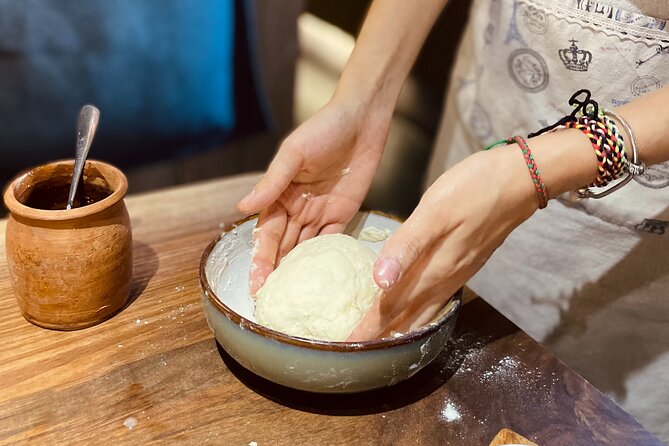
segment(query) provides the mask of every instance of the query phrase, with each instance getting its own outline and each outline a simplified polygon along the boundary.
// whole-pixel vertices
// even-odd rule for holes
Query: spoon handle
[[[87,156],[99,121],[100,113],[99,109],[91,105],[84,105],[80,111],[77,124],[76,147],[76,155],[72,180],[70,187],[66,209],[71,209],[73,204],[77,189]]]

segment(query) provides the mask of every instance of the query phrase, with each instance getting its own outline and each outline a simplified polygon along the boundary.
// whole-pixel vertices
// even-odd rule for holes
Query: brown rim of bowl
[[[94,167],[99,170],[103,176],[115,179],[117,184],[110,195],[101,200],[83,207],[79,207],[69,210],[53,210],[37,209],[26,206],[17,199],[15,193],[15,188],[20,182],[25,180],[34,170],[53,165],[73,165],[75,160],[68,159],[54,161],[30,168],[14,177],[4,191],[4,203],[12,214],[31,219],[47,221],[57,221],[77,219],[98,213],[109,208],[124,198],[128,187],[127,179],[121,170],[106,162],[95,160],[87,160],[86,164]]]
[[[257,214],[252,214],[227,226],[219,236],[207,246],[202,255],[200,265],[200,284],[207,299],[231,321],[243,328],[270,339],[280,342],[297,346],[322,350],[346,352],[365,350],[374,350],[388,348],[394,346],[412,343],[418,339],[431,335],[437,331],[456,315],[461,304],[462,288],[457,291],[444,306],[440,312],[451,305],[447,312],[437,320],[409,333],[396,338],[384,338],[358,342],[336,342],[319,340],[289,335],[269,328],[247,319],[238,314],[220,300],[211,288],[206,276],[206,264],[211,252],[224,235],[233,229],[257,217]],[[389,214],[378,211],[364,210],[360,212],[366,212],[386,217],[401,222],[402,220]]]

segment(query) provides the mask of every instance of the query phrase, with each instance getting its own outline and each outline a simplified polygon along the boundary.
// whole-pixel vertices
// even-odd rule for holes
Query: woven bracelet
[[[578,120],[565,123],[565,127],[577,129],[583,132],[589,139],[593,147],[598,163],[598,170],[596,180],[589,186],[594,187],[605,187],[609,182],[618,178],[622,175],[624,166],[627,164],[627,157],[624,146],[624,142],[614,122],[604,115],[600,115],[596,117],[584,116],[579,117]]]
[[[623,163],[621,175],[627,174],[621,181],[603,191],[598,192],[594,192],[587,187],[579,189],[577,193],[580,198],[602,198],[609,195],[627,184],[637,175],[642,175],[645,171],[645,164],[640,160],[637,145],[635,134],[627,121],[614,111],[605,109],[603,112],[604,118],[608,124],[615,128],[614,120],[618,122],[626,131],[629,136],[629,142],[631,151],[632,159],[630,160],[625,150],[623,150],[623,155],[625,162]]]
[[[548,202],[548,196],[545,185],[540,175],[540,172],[537,166],[528,144],[524,138],[520,136],[513,136],[513,137],[495,142],[485,147],[485,151],[500,144],[517,144],[520,148],[522,152],[536,191],[539,199],[539,208],[542,209],[546,207]]]

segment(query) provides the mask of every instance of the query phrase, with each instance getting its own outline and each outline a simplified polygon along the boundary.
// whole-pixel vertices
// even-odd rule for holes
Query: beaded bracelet
[[[510,138],[497,141],[487,146],[484,150],[488,150],[493,147],[504,143],[508,145],[516,143],[520,148],[522,152],[536,191],[539,199],[539,208],[542,209],[546,207],[548,202],[548,197],[545,185],[540,175],[540,172],[537,166],[528,144],[524,138],[520,136],[514,136]]]

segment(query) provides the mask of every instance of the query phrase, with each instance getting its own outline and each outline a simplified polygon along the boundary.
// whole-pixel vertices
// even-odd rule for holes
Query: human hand
[[[382,290],[380,296],[350,336],[349,341],[369,340],[394,331],[403,332],[419,327],[430,321],[457,290],[478,271],[514,228],[530,217],[538,207],[538,201],[524,159],[515,149],[504,147],[472,155],[446,172],[430,187],[413,213],[384,246],[374,266],[374,279]]]
[[[289,135],[283,142],[264,176],[249,195],[240,201],[238,208],[245,213],[260,212],[254,238],[255,245],[249,281],[251,294],[255,295],[283,256],[289,252],[297,243],[317,235],[342,232],[360,207],[379,163],[387,135],[391,111],[381,111],[361,104],[353,100],[333,100]]]

